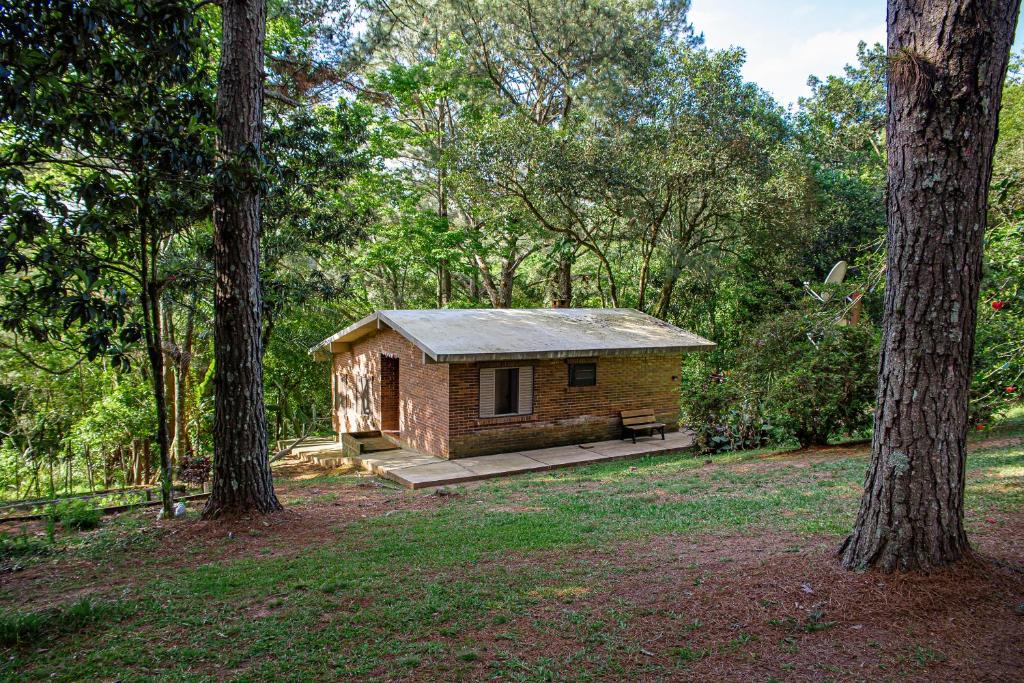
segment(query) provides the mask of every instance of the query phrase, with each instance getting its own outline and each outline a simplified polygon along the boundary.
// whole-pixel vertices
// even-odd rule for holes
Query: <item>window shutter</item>
[[[525,366],[519,368],[519,401],[518,412],[520,415],[533,413],[533,366]]]
[[[484,368],[480,370],[479,381],[479,417],[490,417],[494,416],[495,401],[495,374],[493,368]]]

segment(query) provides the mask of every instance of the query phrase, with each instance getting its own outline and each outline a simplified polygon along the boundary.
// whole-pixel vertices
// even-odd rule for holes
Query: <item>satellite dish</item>
[[[845,260],[841,260],[833,266],[825,280],[825,284],[833,285],[842,283],[847,273],[848,265]]]
[[[858,324],[863,306],[862,293],[857,291],[843,298],[850,304],[847,311],[840,314],[835,323],[840,326]],[[844,260],[840,260],[832,268],[824,281],[825,285],[838,285],[843,282],[848,270],[848,263]],[[804,289],[815,299],[826,304],[831,298],[831,293],[827,291],[819,293],[812,289],[809,282],[804,282]],[[815,341],[809,333],[808,338],[813,346],[818,347]],[[848,321],[846,313],[851,314]]]
[[[847,272],[848,265],[846,261],[841,260],[833,266],[825,280],[825,285],[836,285],[841,284],[844,279]],[[830,300],[831,296],[830,292],[822,292],[818,297],[822,302],[826,302]]]

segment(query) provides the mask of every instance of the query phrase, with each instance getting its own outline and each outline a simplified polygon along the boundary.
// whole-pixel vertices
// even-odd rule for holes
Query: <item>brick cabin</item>
[[[679,416],[679,380],[681,353],[712,349],[715,344],[633,309],[449,309],[445,310],[379,310],[311,348],[314,359],[331,361],[334,430],[340,435],[378,432],[401,447],[447,458],[457,458],[619,438],[622,434],[620,411],[653,408],[658,420],[675,430]]]

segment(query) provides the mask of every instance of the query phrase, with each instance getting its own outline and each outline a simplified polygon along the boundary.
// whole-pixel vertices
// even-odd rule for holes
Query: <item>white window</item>
[[[479,417],[488,417],[531,414],[533,410],[533,366],[528,366],[504,368],[485,368],[480,370],[479,381]]]

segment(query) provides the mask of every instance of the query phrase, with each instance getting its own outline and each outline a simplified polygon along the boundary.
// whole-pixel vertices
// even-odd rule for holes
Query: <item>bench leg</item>
[[[660,428],[661,439],[664,440],[665,440],[665,435],[664,428]]]
[[[635,429],[632,433],[632,440],[633,444],[636,444],[636,433]]]

